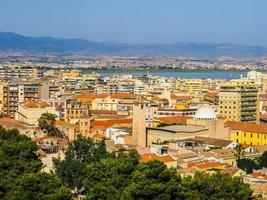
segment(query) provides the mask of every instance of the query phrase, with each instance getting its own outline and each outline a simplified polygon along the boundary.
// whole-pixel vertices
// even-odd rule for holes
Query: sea
[[[248,71],[193,71],[195,72],[189,71],[186,72],[182,71],[183,72],[175,71],[128,71],[124,70],[122,71],[118,70],[114,70],[112,71],[97,71],[97,73],[100,73],[102,77],[111,77],[115,75],[126,75],[141,76],[148,73],[149,74],[153,76],[157,76],[169,78],[173,77],[178,78],[189,78],[214,79],[236,79],[241,77],[241,76],[245,77],[246,76]]]

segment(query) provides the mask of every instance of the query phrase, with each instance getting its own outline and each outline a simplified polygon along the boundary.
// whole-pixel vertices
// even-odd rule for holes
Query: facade
[[[225,127],[224,120],[222,119],[217,118],[217,116],[214,109],[212,107],[208,106],[203,106],[199,108],[193,118],[188,118],[187,121],[187,125],[196,125],[208,128],[208,137],[213,138],[219,139],[223,139],[227,140],[230,139],[230,135],[229,128],[227,127]]]
[[[227,122],[226,125],[229,126],[230,130],[230,139],[235,142],[242,144],[257,145],[267,145],[267,125],[256,124],[254,123],[234,122]]]
[[[15,114],[15,119],[19,120],[26,123],[36,126],[38,125],[38,120],[44,112],[45,113],[49,113],[54,114],[58,116],[59,115],[58,112],[55,107],[54,107],[49,104],[44,102],[38,101],[33,102],[27,101],[28,102],[19,103],[17,112]]]
[[[219,95],[219,108],[220,114],[228,120],[232,121],[253,122],[259,122],[259,114],[258,87],[253,81],[242,79],[238,79],[236,80],[232,80],[225,84],[221,85]]]
[[[18,104],[25,101],[34,101],[43,98],[47,98],[49,94],[49,90],[48,86],[44,83],[34,82],[9,82],[3,84],[0,89],[2,89],[2,94],[4,95],[0,95],[1,99],[0,101],[2,102],[3,114],[9,117],[14,118],[15,114],[18,109]]]
[[[79,122],[80,119],[87,117],[89,117],[89,106],[75,100],[69,99],[71,100],[67,100],[66,104],[65,115],[65,121],[72,123],[76,123]]]

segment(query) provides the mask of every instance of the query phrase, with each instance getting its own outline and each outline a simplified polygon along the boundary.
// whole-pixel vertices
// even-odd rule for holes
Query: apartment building
[[[0,102],[2,102],[1,106],[3,114],[9,117],[14,118],[15,114],[18,109],[18,104],[21,102],[28,101],[32,101],[43,98],[48,98],[49,93],[49,89],[47,84],[38,82],[9,82],[7,83],[2,83],[0,89],[1,89],[0,96]]]
[[[68,99],[66,103],[65,120],[66,121],[74,124],[79,122],[81,119],[85,118],[89,118],[89,105],[85,104],[84,104],[81,102],[77,101],[73,99]]]
[[[235,79],[237,80],[232,80],[227,83],[221,85],[219,95],[219,111],[221,115],[226,118],[226,120],[246,122],[259,122],[259,109],[258,92],[259,90],[257,85],[252,81],[244,79]]]

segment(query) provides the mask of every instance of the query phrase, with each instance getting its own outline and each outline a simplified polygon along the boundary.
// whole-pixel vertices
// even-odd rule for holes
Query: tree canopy
[[[32,142],[30,138],[19,134],[18,130],[6,130],[0,127],[0,195],[0,199],[7,200],[13,199],[16,200],[54,199],[55,200],[71,199],[71,194],[69,189],[64,186],[56,176],[40,172],[42,165],[41,161],[37,157],[35,153],[37,149],[36,144]]]
[[[84,177],[86,165],[87,165],[93,162],[97,162],[109,155],[107,151],[106,152],[106,147],[104,141],[95,141],[89,138],[86,138],[80,135],[79,135],[77,139],[73,143],[69,145],[65,155],[65,159],[61,161],[59,160],[54,160],[56,167],[56,174],[71,188],[80,188],[82,185],[82,181]]]
[[[233,178],[229,175],[224,174],[206,175],[200,173],[193,177],[181,178],[174,168],[169,168],[163,163],[159,161],[150,161],[146,163],[139,164],[139,154],[134,150],[127,151],[122,150],[113,155],[106,152],[104,143],[96,141],[79,136],[77,140],[68,147],[65,160],[61,161],[56,161],[56,174],[71,187],[75,187],[81,189],[86,199],[90,200],[95,199],[107,199],[136,200],[157,199],[164,200],[179,199],[183,200],[204,199],[251,199],[252,195],[252,191],[247,184],[243,183],[239,177]]]
[[[219,174],[207,175],[199,173],[192,177],[181,178],[174,168],[169,168],[163,163],[159,161],[151,161],[139,164],[139,154],[134,150],[122,150],[112,154],[107,152],[104,141],[95,141],[91,139],[80,136],[67,148],[65,159],[61,161],[55,159],[56,167],[56,174],[50,174],[41,172],[42,164],[35,154],[38,146],[25,136],[19,135],[18,130],[6,130],[0,127],[0,199],[7,200],[41,200],[45,199],[58,200],[67,200],[72,199],[71,189],[78,189],[79,193],[85,194],[85,199],[101,199],[142,200],[150,199],[157,200],[170,200],[175,199],[188,200],[201,199],[205,200],[212,199],[252,199],[252,191],[247,184],[243,183],[241,179],[237,177],[233,178],[229,175],[223,174]],[[266,154],[257,162],[265,164]]]
[[[55,136],[62,137],[62,135],[55,125],[56,120],[57,116],[54,114],[53,114],[46,112],[45,114],[44,112],[38,120],[38,124],[41,129],[45,131],[47,135],[51,136]]]

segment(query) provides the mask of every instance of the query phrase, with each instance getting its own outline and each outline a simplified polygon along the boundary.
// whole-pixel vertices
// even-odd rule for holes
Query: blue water
[[[181,72],[173,71],[175,72],[165,71],[153,71],[148,73],[153,76],[160,76],[170,78],[170,77],[189,78],[199,78],[206,79],[210,78],[217,79],[221,78],[224,79],[229,79],[240,78],[240,77],[242,74],[244,78],[247,74],[247,71],[220,71],[200,72]],[[116,71],[112,72],[105,72],[101,73],[102,77],[117,75],[115,74],[120,75],[129,74],[138,76],[146,74],[146,72],[144,71],[135,71],[131,72],[123,71]]]

